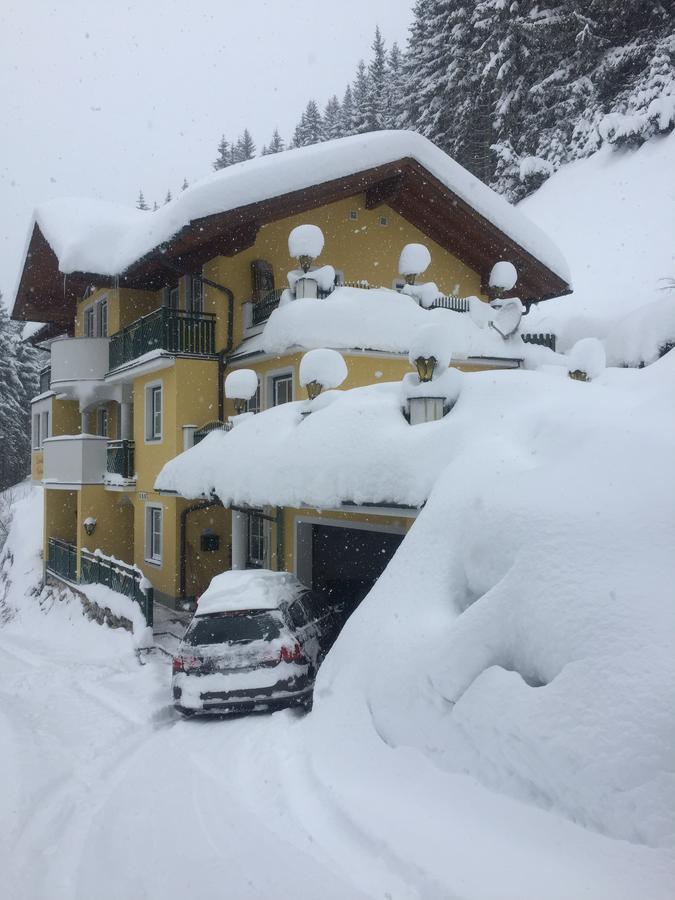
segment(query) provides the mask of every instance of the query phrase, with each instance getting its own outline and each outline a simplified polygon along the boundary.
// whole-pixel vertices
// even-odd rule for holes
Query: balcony
[[[106,468],[106,458],[107,438],[90,435],[74,435],[48,438],[43,441],[43,479],[46,484],[52,483],[66,485],[102,484]]]
[[[155,350],[163,350],[172,354],[184,354],[200,356],[215,356],[215,315],[190,313],[162,306],[148,315],[140,318],[110,338],[109,355],[109,367],[111,371],[144,355]]]
[[[40,372],[39,377],[39,393],[42,394],[47,392],[50,390],[51,380],[51,365],[43,368]]]
[[[107,460],[105,481],[107,483],[126,482],[133,481],[135,477],[134,450],[134,441],[130,440],[113,440],[107,442]]]
[[[51,346],[51,389],[72,399],[82,399],[89,403],[102,402],[112,398],[110,387],[106,385],[104,380],[107,370],[109,338],[105,337],[81,337],[56,340]]]

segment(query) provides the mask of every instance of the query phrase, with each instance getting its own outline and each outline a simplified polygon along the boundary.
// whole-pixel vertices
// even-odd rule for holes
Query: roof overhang
[[[565,281],[436,178],[415,159],[407,157],[397,161],[195,220],[182,228],[168,241],[155,248],[114,278],[93,273],[77,272],[66,276],[58,270],[58,259],[36,223],[32,233],[14,305],[13,319],[69,323],[73,319],[76,299],[91,283],[105,288],[116,281],[120,287],[155,290],[165,285],[168,273],[197,271],[207,260],[219,255],[232,256],[254,245],[259,229],[266,224],[350,197],[365,194],[365,204],[370,210],[385,203],[439,245],[479,273],[485,291],[491,266],[498,260],[507,259],[514,263],[520,274],[516,294],[528,304],[571,293],[571,288]]]

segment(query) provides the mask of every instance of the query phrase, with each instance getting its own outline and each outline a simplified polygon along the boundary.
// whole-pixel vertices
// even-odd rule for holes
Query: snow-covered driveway
[[[208,897],[264,898],[291,892],[297,897],[348,898],[362,896],[323,865],[310,833],[286,803],[292,792],[293,765],[284,766],[284,753],[269,753],[269,745],[292,731],[300,719],[294,712],[234,721],[177,721],[168,702],[169,665],[153,657],[141,669],[132,654],[118,652],[126,637],[71,619],[70,633],[87,629],[87,641],[60,640],[27,638],[10,627],[0,630],[0,829],[2,896],[8,900],[67,900]]]

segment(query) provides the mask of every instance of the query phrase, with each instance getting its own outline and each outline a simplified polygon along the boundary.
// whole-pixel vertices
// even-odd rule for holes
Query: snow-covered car
[[[256,569],[225,572],[215,577],[199,601],[197,609],[173,660],[172,688],[175,708],[183,715],[264,710],[296,705],[310,706],[315,675],[322,660],[337,636],[344,618],[340,604],[330,603],[320,594],[308,590],[291,574]]]

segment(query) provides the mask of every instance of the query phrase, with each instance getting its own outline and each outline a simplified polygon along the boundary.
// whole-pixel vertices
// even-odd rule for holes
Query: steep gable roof
[[[373,208],[384,202],[481,274],[499,259],[511,259],[519,270],[519,293],[525,300],[544,299],[569,292],[569,275],[564,258],[546,235],[526,217],[426,139],[409,131],[385,131],[360,135],[262,157],[218,171],[193,185],[156,212],[146,212],[103,201],[68,199],[50,201],[36,210],[14,306],[14,318],[65,319],[72,315],[72,302],[88,283],[103,284],[116,278],[124,286],[153,288],[161,285],[167,260],[189,271],[216,254],[231,255],[253,244],[261,224],[365,192],[367,206]]]

